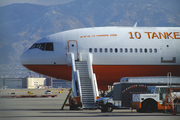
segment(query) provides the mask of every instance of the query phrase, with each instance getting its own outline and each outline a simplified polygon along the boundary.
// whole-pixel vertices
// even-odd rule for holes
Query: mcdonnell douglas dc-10
[[[70,81],[72,80],[72,67],[67,58],[69,53],[73,53],[75,61],[81,61],[83,58],[83,54],[90,54],[92,57],[92,65],[93,73],[96,74],[96,78],[98,89],[103,90],[107,90],[107,86],[111,85],[115,82],[119,82],[120,78],[125,77],[148,76],[166,76],[168,72],[171,72],[173,76],[180,76],[180,27],[94,27],[90,28],[86,28],[70,30],[50,35],[39,40],[30,47],[27,51],[23,53],[20,59],[23,66],[31,70],[44,75],[49,76],[60,79]]]

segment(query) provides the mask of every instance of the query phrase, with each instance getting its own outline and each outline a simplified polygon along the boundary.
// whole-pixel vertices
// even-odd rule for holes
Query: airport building
[[[40,78],[42,77],[36,78],[32,77],[29,77],[25,78],[0,78],[0,89],[35,89],[52,88],[70,88],[71,86],[71,82],[57,79],[46,77]]]
[[[22,88],[33,89],[42,89],[48,87],[52,88],[52,78],[24,78],[22,81]]]

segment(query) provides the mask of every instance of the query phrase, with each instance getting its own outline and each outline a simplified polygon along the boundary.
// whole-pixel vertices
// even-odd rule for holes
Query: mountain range
[[[75,0],[71,2],[66,4],[47,6],[31,4],[13,4],[1,7],[0,8],[0,42],[1,40],[0,49],[0,77],[23,77],[28,75],[28,71],[20,63],[19,58],[21,54],[25,51],[35,42],[39,39],[48,35],[59,32],[72,29],[83,28],[87,27],[118,26],[133,26],[137,22],[139,27],[180,27],[180,1],[178,0],[139,0]]]

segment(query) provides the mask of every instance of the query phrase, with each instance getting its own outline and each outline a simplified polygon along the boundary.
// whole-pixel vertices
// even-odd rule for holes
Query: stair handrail
[[[96,96],[100,96],[97,94],[98,93],[97,83],[93,72],[93,69],[92,69],[92,54],[89,53],[89,54],[87,54],[87,65],[88,65],[89,78],[91,79],[92,82],[92,84],[94,87],[93,86],[94,100],[96,100]],[[94,85],[95,85],[95,86]]]
[[[81,84],[80,79],[79,70],[76,70],[77,75],[77,79],[78,83],[79,95],[82,102],[82,95]]]
[[[76,97],[77,95],[76,87],[75,82],[75,77],[76,79],[74,72],[72,72],[72,97]]]
[[[94,83],[96,94],[96,96],[99,96],[98,88],[97,83],[96,76],[94,72],[93,76],[94,74]]]
[[[171,72],[168,72],[167,75],[167,86],[170,87],[171,87]]]
[[[77,95],[77,90],[79,90],[79,94],[80,98],[82,96],[81,87],[78,87],[81,85],[80,81],[79,70],[76,70],[75,64],[75,60],[74,53],[67,53],[67,58],[70,63],[71,63],[72,69],[72,89],[73,97],[79,96]],[[76,84],[75,83],[77,80],[78,88],[76,88]]]

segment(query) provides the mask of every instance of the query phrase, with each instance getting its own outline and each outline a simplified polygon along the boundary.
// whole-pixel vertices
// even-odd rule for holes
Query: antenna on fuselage
[[[136,22],[133,27],[137,27],[137,22]]]

